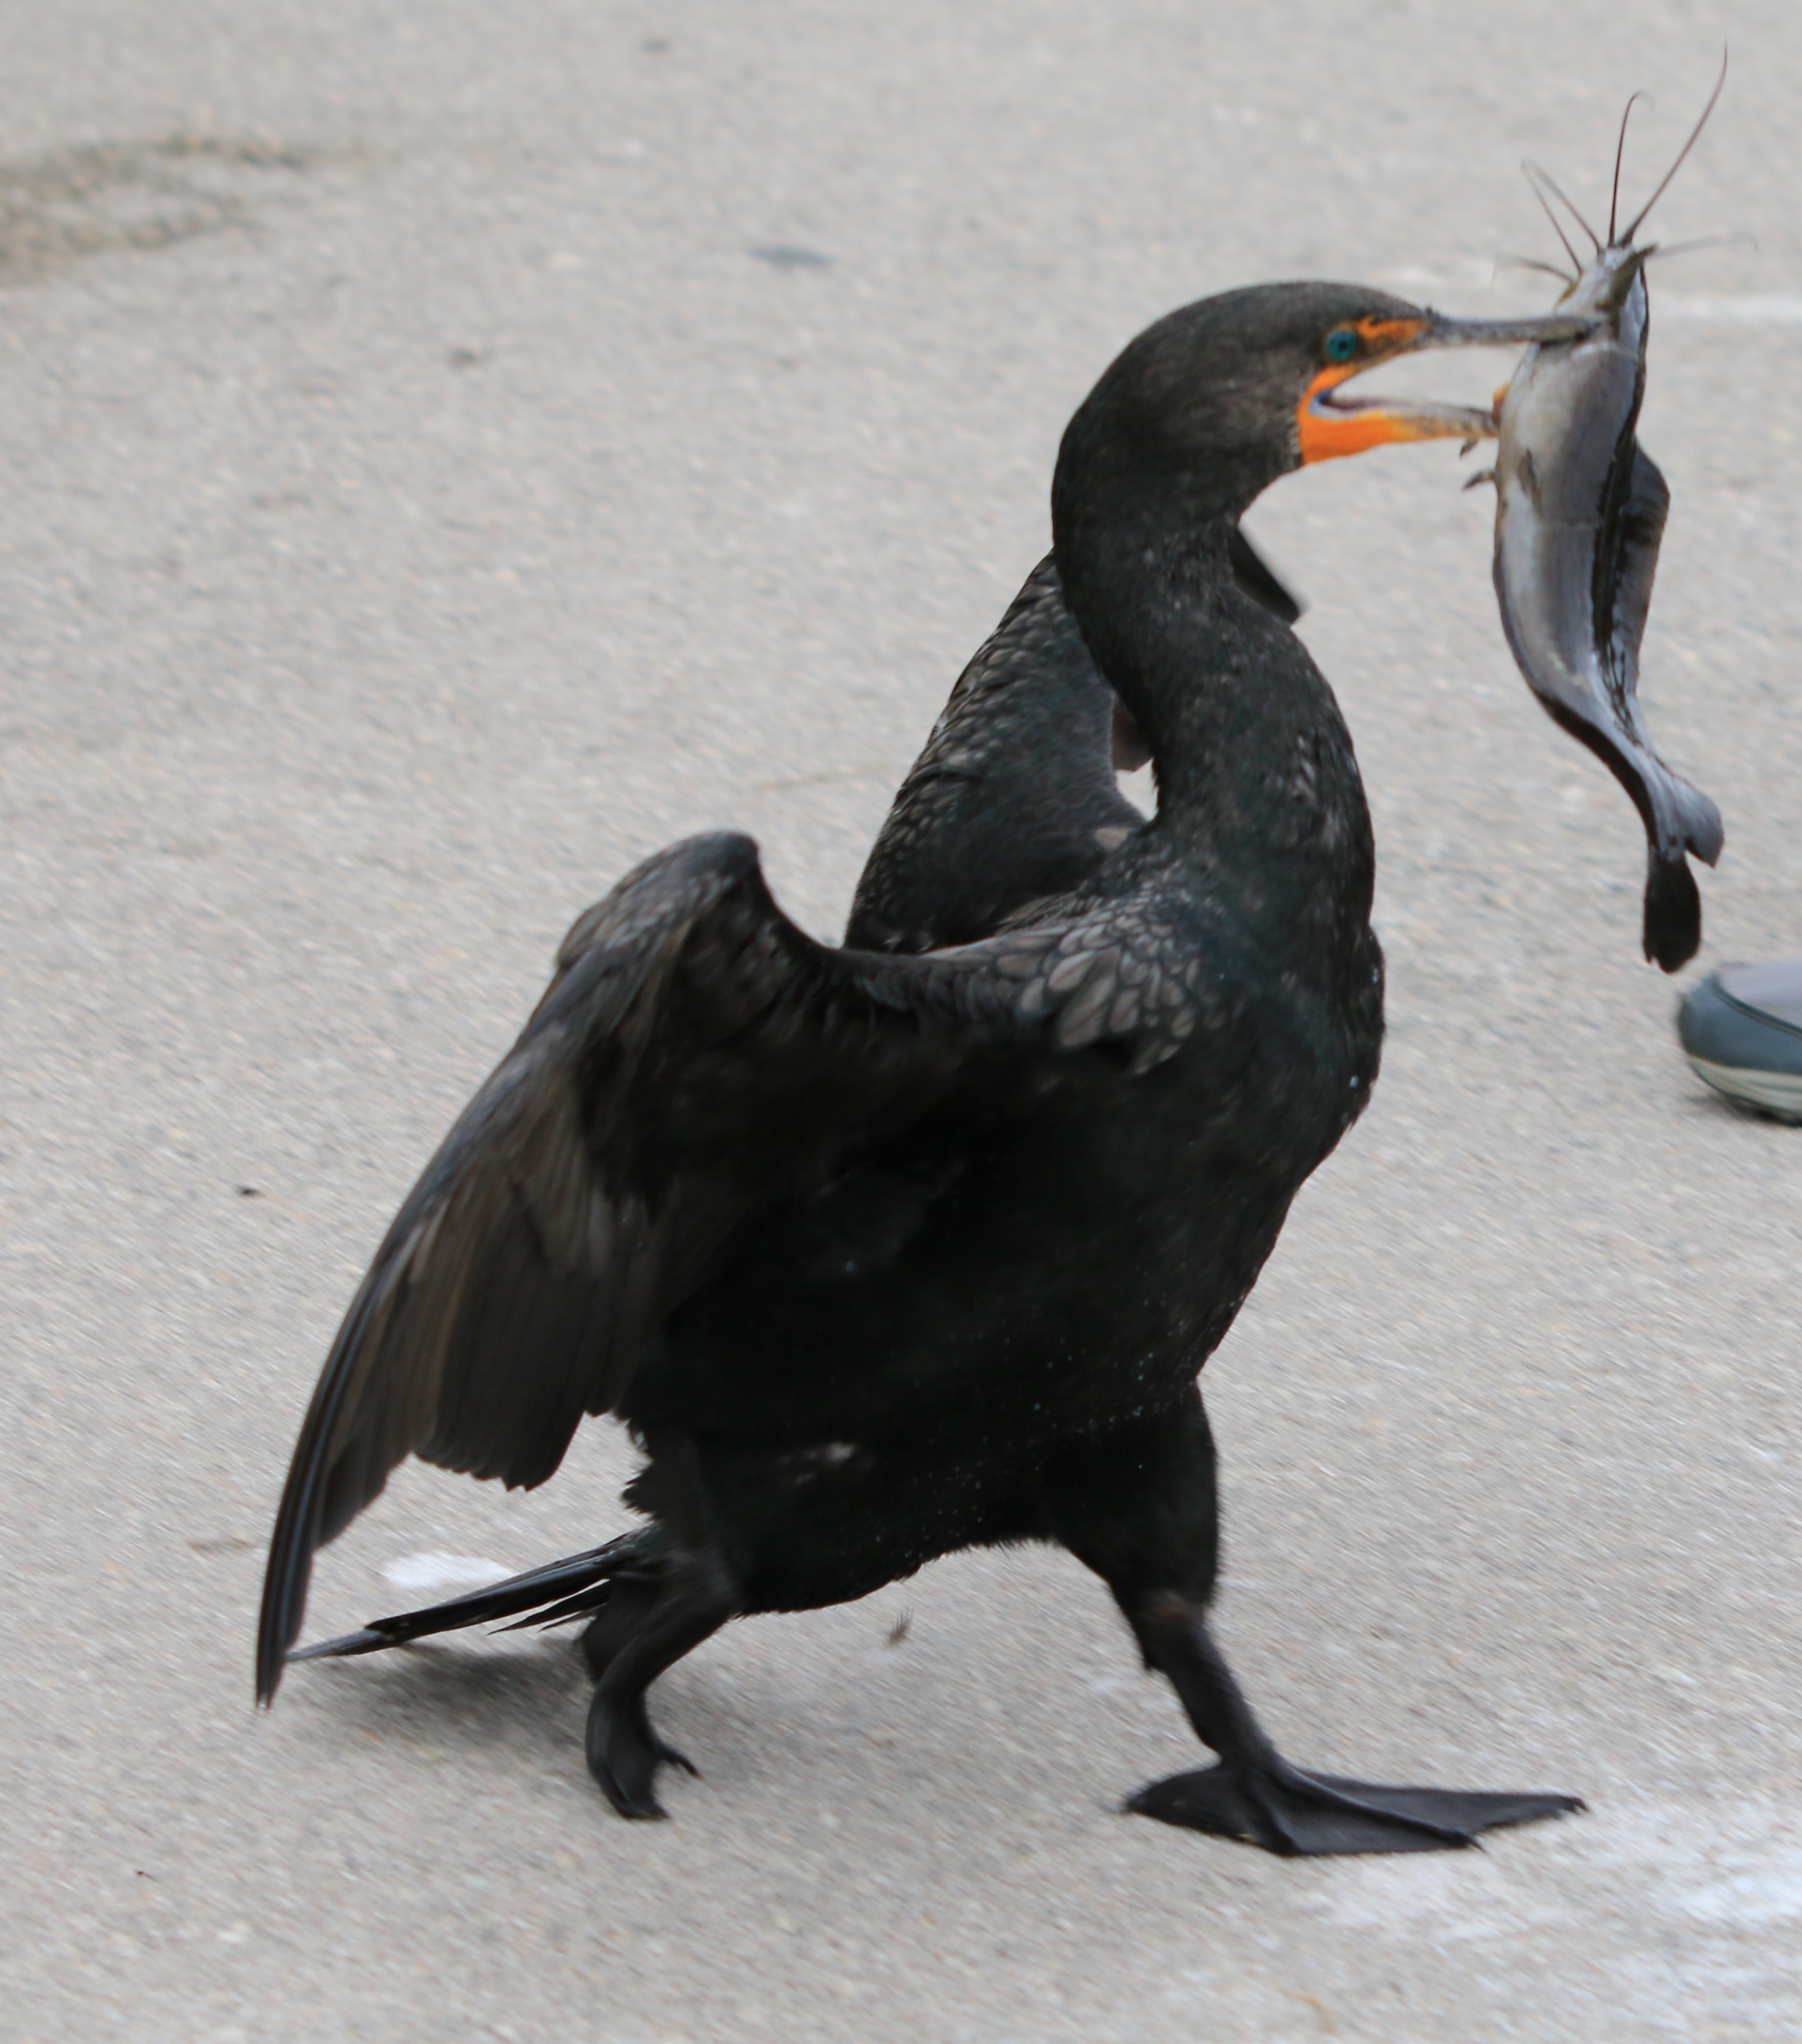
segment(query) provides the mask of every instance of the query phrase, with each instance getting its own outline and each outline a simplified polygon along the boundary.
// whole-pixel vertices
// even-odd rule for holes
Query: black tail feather
[[[502,1631],[552,1627],[594,1615],[608,1599],[616,1583],[622,1580],[641,1580],[651,1571],[634,1570],[621,1571],[582,1586],[574,1593],[544,1608],[533,1610],[499,1629]]]
[[[404,1644],[432,1635],[528,1614],[520,1623],[556,1623],[599,1606],[612,1581],[654,1571],[661,1558],[664,1539],[661,1528],[652,1524],[591,1550],[545,1565],[429,1608],[374,1620],[353,1633],[292,1650],[285,1657],[290,1662],[356,1655]]]

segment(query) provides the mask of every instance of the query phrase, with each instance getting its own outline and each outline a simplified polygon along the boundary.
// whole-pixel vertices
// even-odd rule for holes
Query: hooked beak
[[[1497,435],[1497,424],[1494,409],[1389,397],[1361,398],[1343,395],[1342,386],[1349,380],[1403,354],[1450,347],[1497,347],[1573,341],[1582,338],[1603,322],[1592,315],[1554,314],[1491,320],[1457,320],[1429,309],[1416,319],[1360,321],[1359,328],[1371,352],[1347,364],[1325,366],[1309,385],[1297,413],[1302,463],[1360,454],[1379,445],[1454,437],[1467,444]]]
[[[1606,322],[1597,315],[1556,313],[1491,320],[1460,320],[1427,309],[1415,347],[1426,348],[1462,346],[1508,346],[1563,342],[1581,339]]]

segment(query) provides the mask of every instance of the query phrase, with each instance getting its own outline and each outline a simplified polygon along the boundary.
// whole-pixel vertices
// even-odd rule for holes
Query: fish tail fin
[[[1645,956],[1668,974],[1675,972],[1694,956],[1700,943],[1701,907],[1699,889],[1681,851],[1667,857],[1654,848],[1650,855],[1643,909],[1643,939]]]
[[[1712,866],[1723,848],[1724,834],[1719,812],[1709,797],[1655,761],[1658,772],[1646,782],[1648,864],[1644,901],[1643,937],[1645,955],[1667,973],[1674,972],[1696,955],[1701,937],[1701,903],[1697,886],[1685,856],[1686,852]]]

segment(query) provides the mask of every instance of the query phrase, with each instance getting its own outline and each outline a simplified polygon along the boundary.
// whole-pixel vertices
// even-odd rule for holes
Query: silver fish
[[[1636,694],[1639,655],[1669,499],[1666,481],[1635,437],[1645,383],[1649,302],[1643,265],[1653,248],[1634,247],[1633,236],[1693,142],[1720,91],[1719,83],[1694,133],[1647,206],[1617,235],[1612,209],[1608,234],[1558,301],[1558,310],[1594,321],[1583,337],[1530,347],[1500,401],[1494,578],[1504,632],[1521,672],[1554,720],[1599,755],[1639,808],[1649,842],[1643,936],[1646,955],[1670,973],[1693,957],[1700,941],[1700,900],[1685,855],[1714,864],[1724,842],[1721,817],[1712,800],[1664,764],[1654,748]]]

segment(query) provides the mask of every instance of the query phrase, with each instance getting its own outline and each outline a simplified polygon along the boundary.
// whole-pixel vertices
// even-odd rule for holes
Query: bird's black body
[[[1062,596],[1054,555],[1034,569],[995,631],[964,670],[922,753],[900,789],[859,881],[845,936],[847,947],[918,953],[985,938],[1028,903],[1066,893],[1083,884],[1145,820],[1120,791],[1115,778],[1117,697],[1100,674]]]
[[[850,1600],[962,1546],[1022,1539],[1058,1539],[1099,1572],[1223,1765],[1147,1791],[1135,1808],[1288,1850],[1414,1850],[1569,1802],[1370,1788],[1289,1769],[1259,1733],[1205,1629],[1216,1560],[1213,1457],[1195,1381],[1270,1254],[1294,1194],[1362,1108],[1377,1068],[1382,1012],[1370,816],[1339,710],[1237,529],[1251,498],[1297,461],[1294,407],[1335,323],[1411,315],[1375,293],[1297,285],[1204,302],[1143,334],[1105,375],[1066,433],[1053,493],[1055,550],[964,678],[872,856],[843,951],[811,944],[770,902],[747,840],[696,839],[647,863],[571,931],[551,993],[403,1208],[344,1324],[304,1429],[272,1546],[259,1674],[267,1696],[299,1626],[309,1553],[373,1496],[402,1453],[527,1483],[551,1473],[583,1411],[615,1411],[649,1451],[629,1494],[650,1523],[605,1550],[316,1650],[355,1652],[508,1612],[595,1616],[585,1643],[598,1679],[589,1759],[616,1808],[653,1815],[656,1742],[642,1699],[655,1675],[731,1616]],[[1156,760],[1161,802],[1150,824],[1118,797],[1108,763],[1116,692]]]
[[[899,791],[859,882],[844,941],[853,948],[920,952],[977,940],[1032,902],[1076,889],[1145,820],[1119,790],[1115,770],[1143,766],[1151,756],[1141,733],[1100,672],[1063,597],[1055,554],[1036,566],[994,632],[963,671],[926,746]],[[1297,621],[1301,606],[1235,526],[1228,535],[1231,565],[1239,586],[1286,624]]]

